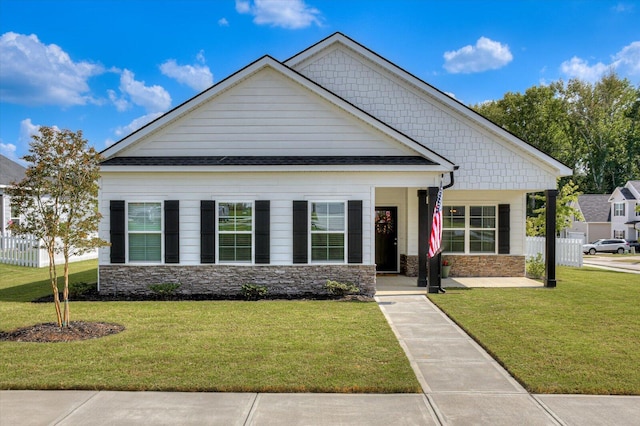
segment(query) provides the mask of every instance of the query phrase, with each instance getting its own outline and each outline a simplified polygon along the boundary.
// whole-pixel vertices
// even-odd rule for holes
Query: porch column
[[[441,265],[441,256],[439,252],[438,255],[426,259],[428,263],[428,293],[438,293],[441,285],[441,279],[440,275]],[[428,219],[427,217],[428,229],[427,236],[424,250],[428,252],[429,246],[429,241],[431,233],[433,221],[433,216],[436,202],[438,197],[439,187],[429,187],[428,190]]]
[[[553,189],[545,191],[546,203],[545,252],[545,287],[552,288],[556,288],[556,205],[558,190]]]
[[[418,190],[418,242],[418,270],[417,287],[427,287],[427,265],[428,243],[431,225],[431,220],[429,220],[429,215],[434,213],[429,213],[429,206],[427,203],[427,190]]]

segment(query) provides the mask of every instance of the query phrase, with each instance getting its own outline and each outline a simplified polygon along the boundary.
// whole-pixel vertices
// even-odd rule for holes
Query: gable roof
[[[635,200],[636,198],[631,191],[627,188],[623,187],[624,188],[620,188],[620,191],[623,196],[626,200]]]
[[[465,117],[507,141],[517,148],[525,152],[544,164],[555,170],[558,176],[572,176],[573,170],[549,155],[538,149],[504,129],[465,105],[376,53],[340,32],[337,32],[284,61],[285,65],[294,68],[310,60],[322,51],[332,48],[337,45],[344,46],[372,62],[392,75],[401,79],[413,88],[416,88],[447,109]]]
[[[578,202],[579,208],[585,218],[585,222],[611,222],[611,208],[609,202],[609,194],[584,194],[579,196],[578,197]]]
[[[26,168],[4,156],[0,154],[0,186],[8,185],[15,180],[16,182],[22,180],[25,176]]]
[[[631,180],[633,181],[628,181],[625,187],[629,187],[629,189],[633,188],[633,191],[634,189],[636,193],[640,195],[640,180]]]
[[[265,69],[270,69],[310,91],[317,96],[335,106],[355,119],[362,121],[372,128],[384,134],[408,148],[412,151],[428,160],[425,164],[434,165],[433,171],[453,171],[455,166],[452,162],[417,141],[366,112],[271,57],[266,55],[206,90],[197,95],[102,151],[102,155],[107,159],[102,165],[115,165],[110,159],[119,155],[126,156],[126,150],[136,144],[145,139],[219,95],[231,89],[238,84]],[[240,161],[237,165],[242,165],[248,161]]]

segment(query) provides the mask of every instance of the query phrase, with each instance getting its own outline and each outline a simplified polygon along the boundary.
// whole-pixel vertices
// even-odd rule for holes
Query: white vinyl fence
[[[16,236],[2,235],[0,238],[0,263],[32,267],[44,267],[49,265],[49,259],[46,250],[42,248],[38,249],[39,242],[34,236]],[[79,256],[72,256],[70,260],[72,262],[90,259],[94,259],[98,257],[98,252],[95,250]],[[55,258],[56,264],[62,264],[64,261],[62,254],[57,254]]]
[[[583,241],[579,239],[556,238],[556,265],[582,267],[583,263],[583,258],[582,247]],[[528,259],[534,257],[539,253],[541,253],[544,261],[545,255],[545,247],[546,237],[526,237],[526,258]]]

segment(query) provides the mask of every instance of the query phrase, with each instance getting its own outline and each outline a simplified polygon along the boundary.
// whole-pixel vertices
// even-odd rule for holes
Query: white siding
[[[200,200],[235,201],[271,200],[271,264],[290,264],[292,260],[292,200],[299,200],[363,200],[363,263],[370,264],[374,263],[372,249],[373,211],[375,206],[374,187],[381,184],[388,186],[415,186],[426,180],[423,173],[237,173],[115,173],[103,172],[99,202],[103,219],[100,225],[100,236],[109,241],[109,200],[146,201],[180,200],[180,264],[200,264]],[[109,264],[109,248],[103,248],[100,252],[100,264]]]
[[[496,190],[501,189],[542,190],[556,187],[556,172],[528,153],[440,103],[426,94],[389,73],[367,59],[345,48],[328,50],[301,63],[296,67],[299,72],[423,144],[461,167],[456,174],[456,189],[483,189]]]
[[[362,121],[350,115],[279,73],[267,68],[241,82],[231,90],[222,93],[157,133],[153,134],[121,152],[118,156],[223,156],[318,155],[417,155],[413,151]]]

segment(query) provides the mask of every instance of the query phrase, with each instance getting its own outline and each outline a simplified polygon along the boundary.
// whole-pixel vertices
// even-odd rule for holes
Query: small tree
[[[571,226],[571,223],[574,218],[577,220],[583,220],[583,216],[581,212],[571,205],[576,203],[580,193],[576,184],[571,180],[559,190],[557,199],[556,216],[556,231],[559,232]],[[527,236],[545,236],[546,212],[546,207],[544,204],[542,207],[534,210],[533,212],[536,216],[527,218],[526,231]],[[538,200],[545,200],[545,195],[535,195],[534,198]]]
[[[41,241],[48,254],[50,283],[53,293],[58,325],[62,327],[68,326],[70,314],[68,301],[69,287],[69,258],[74,255],[79,255],[109,243],[97,237],[98,224],[101,217],[99,213],[97,200],[100,156],[93,148],[88,148],[81,131],[75,133],[68,130],[59,130],[44,126],[39,128],[39,134],[33,135],[28,155],[23,158],[29,163],[25,178],[21,181],[13,184],[8,190],[12,205],[24,219],[18,224],[12,224],[11,229],[17,234],[33,235]],[[55,256],[58,252],[64,256],[64,289],[63,293],[64,311],[61,310]]]

